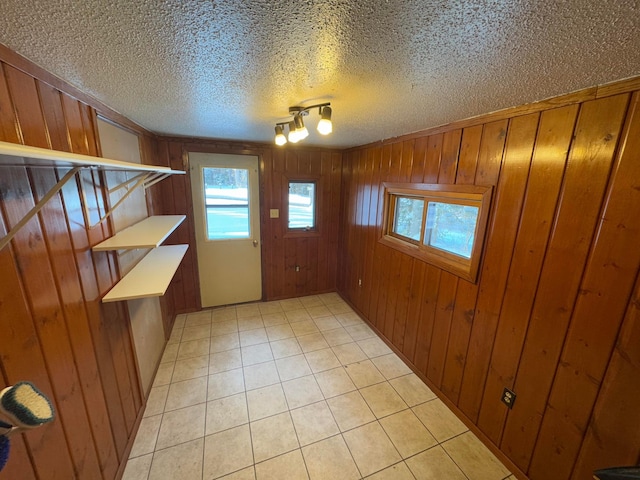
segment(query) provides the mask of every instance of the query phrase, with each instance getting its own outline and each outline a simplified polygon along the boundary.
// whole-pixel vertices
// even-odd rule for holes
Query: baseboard
[[[529,477],[502,452],[459,408],[436,386],[421,372],[417,370],[410,360],[406,358],[404,354],[383,335],[376,326],[371,323],[362,312],[338,291],[338,295],[348,304],[387,345],[437,396],[480,440],[504,465],[508,469],[520,480],[529,480]]]

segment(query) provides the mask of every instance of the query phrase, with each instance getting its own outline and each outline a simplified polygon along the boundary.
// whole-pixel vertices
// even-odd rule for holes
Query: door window
[[[246,238],[250,238],[249,198],[248,181],[249,173],[247,169],[229,168],[218,168],[204,167],[202,176],[206,211],[207,240],[220,240]]]

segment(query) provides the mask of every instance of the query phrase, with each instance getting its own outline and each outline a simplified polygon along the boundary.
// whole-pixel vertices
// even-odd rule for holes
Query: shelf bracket
[[[104,222],[122,202],[138,188],[142,186],[145,190],[171,175],[178,174],[185,174],[184,171],[171,169],[166,167],[138,164],[105,158],[83,155],[0,141],[0,166],[21,167],[31,168],[38,167],[70,168],[69,172],[26,214],[4,237],[0,238],[0,249],[5,247],[24,225],[40,211],[46,202],[59,192],[62,187],[73,177],[80,172],[89,171],[113,171],[140,172],[133,177],[115,186],[106,192],[110,193],[123,188],[128,189],[125,195],[103,216],[99,205],[98,217],[102,216],[95,225],[91,226],[91,218],[86,196],[84,175],[80,174],[77,182],[82,205],[85,225],[90,229]],[[100,188],[108,188],[100,182]],[[94,187],[97,184],[93,178]]]
[[[100,218],[96,224],[90,226],[90,222],[88,220],[88,215],[84,215],[87,217],[87,224],[90,228],[94,228],[101,224],[110,216],[111,216],[115,209],[119,207],[137,188],[144,185],[150,175],[154,176],[153,174],[143,173],[126,182],[123,183],[114,188],[114,190],[120,188],[125,184],[129,184],[136,180],[136,182],[134,185],[102,216]]]
[[[113,188],[109,189],[109,194],[113,193],[119,189],[127,187],[132,183],[139,180],[140,178],[144,178],[146,179],[149,175],[149,173],[141,173],[125,181],[113,187]]]
[[[158,172],[151,175],[149,175],[149,177],[146,181],[144,185],[145,190],[158,183],[168,177],[172,175],[168,173],[162,173]]]
[[[65,174],[63,178],[44,195],[28,213],[16,224],[13,227],[0,241],[0,251],[4,248],[18,232],[26,224],[37,214],[48,201],[62,189],[64,185],[80,171],[81,167],[74,167]]]

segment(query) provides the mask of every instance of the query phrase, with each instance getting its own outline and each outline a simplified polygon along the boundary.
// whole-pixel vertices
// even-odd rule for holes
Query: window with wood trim
[[[492,188],[472,185],[410,184],[400,184],[384,183],[385,204],[383,232],[380,242],[475,283],[477,276],[489,212]]]

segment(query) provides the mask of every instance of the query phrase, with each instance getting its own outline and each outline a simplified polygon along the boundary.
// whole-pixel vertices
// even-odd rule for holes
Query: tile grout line
[[[209,404],[209,390],[211,353],[211,333],[213,321],[213,313],[211,313],[211,322],[209,326],[209,330],[210,334],[209,339],[209,356],[207,360],[207,374],[206,379],[205,402],[205,412],[203,430],[204,428],[203,437],[202,463],[201,468],[201,479],[205,480],[206,456],[206,447],[207,427],[207,423]]]
[[[438,446],[440,446],[447,456],[451,460],[467,479],[469,479],[469,477],[461,465],[458,464],[455,460],[449,453],[446,448],[442,445],[452,439],[462,435],[468,432],[470,430],[467,430],[467,431],[448,439],[444,442],[438,444]]]
[[[311,478],[307,464],[302,449],[302,447],[297,429],[291,413],[291,409],[289,405],[289,402],[282,386],[282,379],[281,381],[281,386],[285,399],[288,408],[287,412],[291,421],[296,438],[298,446],[297,450],[299,450],[308,478]],[[279,456],[285,455],[292,452],[287,452],[280,455]],[[271,458],[265,461],[272,460],[274,458],[278,458],[278,456]],[[257,477],[257,469],[256,471],[256,479]],[[278,370],[278,377],[280,375]],[[303,408],[306,406],[298,407]],[[302,378],[301,376],[297,378]],[[276,369],[277,371],[277,364]]]
[[[241,331],[249,331],[259,329],[264,329],[267,339],[265,342],[259,342],[255,345],[269,343],[269,349],[272,358],[262,362],[258,362],[247,366],[247,367],[264,363],[273,362],[276,372],[277,377],[279,381],[271,385],[279,385],[283,393],[287,409],[288,417],[293,426],[298,446],[297,448],[288,452],[266,459],[263,463],[298,450],[300,450],[307,474],[310,476],[308,467],[302,451],[306,447],[340,435],[343,441],[349,450],[351,458],[362,478],[363,476],[344,437],[345,433],[375,422],[382,428],[385,435],[401,459],[400,461],[385,467],[381,471],[394,466],[400,463],[406,463],[407,460],[427,451],[436,446],[440,446],[445,452],[449,458],[463,474],[465,478],[469,478],[462,468],[455,461],[444,447],[445,443],[450,441],[469,432],[468,429],[441,442],[436,441],[436,445],[416,453],[404,459],[382,425],[380,420],[404,411],[408,410],[417,417],[420,422],[431,436],[435,439],[434,435],[422,419],[416,415],[413,409],[419,406],[434,401],[437,397],[426,400],[411,406],[406,402],[396,387],[390,382],[395,379],[411,375],[412,371],[388,378],[380,371],[378,366],[372,361],[376,358],[394,353],[392,351],[378,355],[371,356],[362,349],[359,342],[364,340],[375,339],[381,340],[372,330],[372,335],[356,340],[346,328],[361,326],[358,324],[343,324],[336,318],[340,325],[326,330],[321,330],[315,322],[315,318],[311,317],[307,307],[303,304],[301,308],[294,308],[286,310],[280,306],[281,310],[277,313],[281,313],[287,321],[285,323],[270,325],[270,327],[281,325],[288,325],[291,329],[291,325],[303,321],[309,321],[309,319],[302,319],[292,322],[287,312],[299,310],[304,310],[317,329],[317,332],[311,332],[299,335],[294,332],[294,336],[276,340],[271,340],[267,332],[267,326],[263,323],[262,327],[251,328]],[[359,391],[365,388],[386,383],[391,386],[392,391],[401,398],[408,407],[401,410],[379,418],[374,414],[375,419],[370,422],[364,424],[342,432],[338,426],[338,434],[317,441],[304,446],[301,445],[297,427],[292,417],[292,411],[290,403],[284,391],[283,382],[277,361],[283,359],[292,357],[297,355],[302,355],[311,372],[307,375],[295,377],[290,380],[312,376],[317,383],[317,375],[326,371],[333,370],[340,368],[345,372],[347,376],[354,385],[355,389],[364,400],[368,408],[371,409],[370,403]],[[210,313],[211,317],[209,341],[209,347],[208,360],[206,370],[206,376],[205,411],[203,441],[206,442],[207,432],[207,416],[209,412],[209,387],[212,367],[211,366],[211,356],[215,354],[234,350],[238,350],[240,355],[242,374],[243,386],[244,384],[243,392],[247,414],[247,421],[249,428],[252,452],[254,477],[257,474],[255,456],[253,449],[253,437],[251,434],[251,425],[252,421],[249,417],[247,392],[248,393],[245,377],[243,352],[243,348],[240,343],[240,333],[238,321],[237,312],[234,312],[235,316],[236,327],[235,334],[238,339],[238,345],[237,347],[217,352],[212,352],[211,347],[211,338],[221,335],[213,335],[213,313]],[[306,336],[313,335],[319,333],[328,346],[313,350],[305,351],[300,347],[301,353],[296,353],[276,358],[273,352],[272,343],[278,341],[289,339],[293,339],[300,348],[298,338]],[[157,450],[157,443],[159,439],[159,434],[164,418],[166,406],[169,398],[169,391],[172,385],[179,382],[173,381],[176,370],[176,365],[178,361],[192,359],[198,356],[178,358],[178,353],[181,345],[189,341],[195,341],[199,339],[193,339],[184,341],[184,329],[187,328],[187,321],[188,317],[185,317],[184,324],[181,328],[180,339],[178,339],[176,357],[172,362],[164,362],[160,361],[160,364],[167,363],[172,363],[171,370],[171,378],[167,388],[167,393],[164,399],[160,426],[155,440],[154,449],[152,452],[152,459],[147,474],[147,478],[150,476],[151,468],[157,452],[171,448],[192,441],[192,439],[163,449]],[[374,368],[384,379],[384,380],[360,387],[357,386],[348,371],[348,365],[364,363],[365,362],[370,362]],[[338,359],[339,363],[337,367],[316,372],[310,369],[306,355],[320,350],[329,350]],[[366,355],[366,358],[345,365],[336,354],[336,347],[354,344]],[[338,329],[343,329],[351,340],[343,343],[330,344],[324,333]],[[294,410],[302,409],[310,405],[317,404],[323,402],[327,407],[335,424],[337,425],[337,421],[333,411],[329,406],[324,392],[320,389],[323,399],[298,407]],[[331,311],[331,316],[337,316],[350,313],[342,311],[342,307],[337,307],[338,313]],[[273,309],[268,309],[269,314],[260,312],[261,319],[265,315],[270,315],[276,313]],[[205,450],[203,445],[203,463],[202,474],[204,479],[204,472]],[[175,411],[193,406],[194,405],[189,405],[170,411]],[[216,373],[222,373],[234,370],[228,368]],[[339,395],[334,395],[328,399],[334,398],[351,392],[346,392]],[[238,427],[236,426],[214,433],[219,433]],[[331,304],[322,304],[329,309],[329,305],[333,305],[340,302],[336,302]],[[197,376],[192,378],[187,378],[181,381],[192,380],[198,378]],[[270,418],[281,413],[277,413],[263,418]],[[220,398],[227,398],[236,394],[231,394]],[[151,386],[154,388],[165,386],[164,385]],[[371,475],[379,473],[379,471],[371,473]],[[141,455],[133,458],[139,458],[145,455]],[[409,469],[412,476],[414,472]],[[318,318],[328,318],[329,314],[328,316]],[[363,322],[364,327],[368,326]],[[265,387],[251,389],[254,390]],[[202,325],[193,325],[195,327]],[[216,311],[212,309],[210,312]],[[252,345],[244,345],[247,347]],[[506,478],[510,478],[508,474]],[[225,319],[224,321],[231,321]]]

